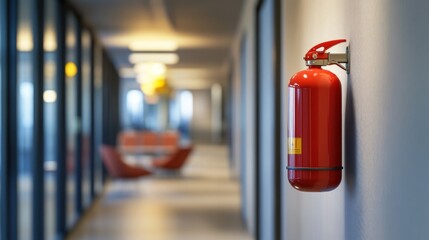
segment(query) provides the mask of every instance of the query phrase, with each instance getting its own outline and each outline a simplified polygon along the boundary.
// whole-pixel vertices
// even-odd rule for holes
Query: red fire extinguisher
[[[320,67],[333,64],[345,69],[340,63],[347,63],[347,54],[333,54],[325,51],[333,46],[346,41],[345,39],[339,39],[318,44],[309,50],[304,57],[308,69],[296,73],[290,80],[288,85],[289,91],[289,115],[288,138],[288,178],[291,185],[297,190],[311,192],[329,191],[334,189],[340,184],[342,175],[342,130],[341,83],[337,76],[331,72]]]

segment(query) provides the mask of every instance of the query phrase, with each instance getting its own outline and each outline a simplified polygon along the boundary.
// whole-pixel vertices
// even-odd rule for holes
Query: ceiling
[[[173,65],[168,65],[169,81],[178,88],[207,85],[211,82],[221,82],[225,80],[227,74],[221,70],[227,60],[230,46],[236,30],[244,0],[69,0],[82,14],[85,22],[95,30],[97,36],[103,44],[118,70],[125,67],[132,67],[128,60],[131,51],[127,48],[130,42],[142,40],[175,40],[178,45],[177,53],[180,59],[178,63]]]

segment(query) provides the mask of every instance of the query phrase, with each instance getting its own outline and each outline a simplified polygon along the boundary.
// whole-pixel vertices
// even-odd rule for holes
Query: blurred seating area
[[[138,178],[144,176],[150,175],[152,173],[144,168],[127,164],[123,159],[121,155],[115,148],[111,146],[103,145],[100,149],[100,155],[101,153],[103,163],[112,178],[122,178],[127,179]]]
[[[118,147],[105,145],[101,146],[99,150],[102,157],[103,163],[108,171],[110,176],[114,178],[136,178],[149,175],[158,169],[177,171],[181,169],[185,164],[194,147],[190,144],[184,145],[180,144],[180,133],[173,131],[160,132],[138,131],[123,131],[118,134]],[[126,156],[138,159],[136,164],[130,164],[125,159]],[[148,159],[149,163],[144,165]]]
[[[188,145],[190,146],[183,147],[179,147],[174,153],[167,156],[163,158],[157,158],[152,160],[152,165],[156,168],[170,170],[179,170],[185,163],[193,149],[193,145]]]
[[[118,138],[118,147],[119,151],[123,154],[133,154],[156,155],[161,155],[170,154],[174,152],[180,145],[180,134],[175,131],[156,132],[144,131],[124,131],[119,133]]]

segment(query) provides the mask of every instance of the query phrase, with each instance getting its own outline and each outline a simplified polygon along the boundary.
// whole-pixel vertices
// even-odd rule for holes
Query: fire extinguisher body
[[[333,190],[340,184],[342,175],[342,134],[341,85],[340,81],[336,75],[331,72],[318,67],[311,66],[310,68],[299,72],[292,77],[288,85],[289,89],[289,115],[288,138],[288,178],[291,185],[295,188],[301,191],[319,192]]]

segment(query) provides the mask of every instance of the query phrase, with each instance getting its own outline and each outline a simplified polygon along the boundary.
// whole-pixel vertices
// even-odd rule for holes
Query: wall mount
[[[328,49],[338,44],[347,41],[344,39],[337,39],[339,40],[334,40],[321,43],[313,47],[308,51],[304,57],[305,63],[306,61],[306,66],[319,66],[336,65],[348,73],[350,72],[349,56],[350,52],[349,47],[346,47],[346,53],[332,53],[326,52]]]

